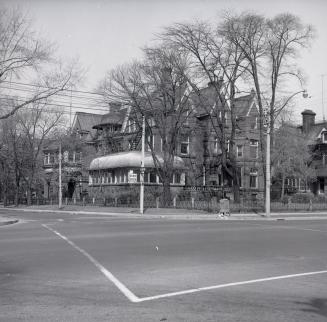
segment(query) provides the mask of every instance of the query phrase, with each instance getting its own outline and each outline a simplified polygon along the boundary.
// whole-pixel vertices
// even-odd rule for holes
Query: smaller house
[[[311,184],[311,191],[315,194],[327,194],[327,121],[318,122],[316,123],[315,119],[316,113],[311,110],[306,109],[302,113],[302,125],[298,127],[307,138],[308,142],[312,152],[312,163],[316,171],[317,180]]]

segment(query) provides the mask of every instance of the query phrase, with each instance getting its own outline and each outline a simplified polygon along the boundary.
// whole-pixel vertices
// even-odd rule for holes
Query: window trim
[[[236,148],[236,154],[237,158],[243,158],[244,154],[244,146],[242,145],[237,145]],[[240,153],[241,155],[238,154]]]
[[[181,138],[180,145],[180,151],[181,155],[189,155],[190,153],[190,138],[188,134],[187,136],[187,140],[182,140]],[[187,145],[187,151],[186,153],[182,152],[182,145],[185,144]]]
[[[250,189],[257,189],[258,187],[258,170],[256,169],[251,168],[250,171],[250,175],[249,173],[250,178],[249,185]],[[255,186],[253,187],[251,187],[251,177],[255,178]]]

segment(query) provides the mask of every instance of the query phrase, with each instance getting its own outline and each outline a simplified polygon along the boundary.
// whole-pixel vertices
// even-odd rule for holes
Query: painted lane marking
[[[211,286],[192,289],[176,292],[169,293],[153,296],[141,298],[138,299],[137,302],[149,301],[154,300],[170,297],[189,294],[217,289],[244,285],[270,281],[291,278],[307,276],[314,275],[322,274],[326,274],[327,270],[322,270],[324,271],[318,271],[295,274],[278,276],[277,276],[265,278],[250,280],[238,282],[215,285]]]
[[[88,258],[109,280],[128,298],[131,302],[136,303],[161,299],[171,297],[190,294],[213,290],[217,289],[250,284],[265,282],[284,279],[323,274],[327,274],[327,270],[308,272],[296,274],[285,275],[269,277],[265,278],[242,281],[229,283],[197,288],[174,292],[161,294],[142,298],[138,297],[132,292],[109,271],[103,266],[95,259],[89,254],[78,246],[73,242],[59,232],[44,224],[42,224],[43,227],[52,232],[64,240],[74,248]]]
[[[306,228],[302,228],[298,226],[286,226],[288,227],[282,226],[269,226],[261,224],[252,224],[251,222],[250,226],[254,226],[263,227],[266,229],[264,230],[277,229],[290,229],[302,231],[308,231],[319,232],[326,233],[327,231],[325,230],[314,229]]]
[[[57,231],[53,229],[45,224],[42,224],[43,227],[52,232],[58,236],[69,244],[75,249],[88,258],[90,262],[96,266],[106,278],[110,280],[131,302],[140,302],[138,297],[134,294],[121,282],[109,271],[88,253],[66,237]]]

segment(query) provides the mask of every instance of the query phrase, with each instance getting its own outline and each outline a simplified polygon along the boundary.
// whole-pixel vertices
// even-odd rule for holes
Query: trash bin
[[[224,198],[225,199],[220,199],[220,206],[219,215],[228,216],[230,216],[230,207],[229,200]]]

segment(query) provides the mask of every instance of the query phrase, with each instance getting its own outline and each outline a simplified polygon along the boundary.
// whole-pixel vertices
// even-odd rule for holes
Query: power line
[[[0,82],[0,83],[3,82],[13,84],[23,85],[28,86],[39,88],[44,88],[56,90],[67,91],[71,91],[68,89],[62,89],[54,87],[50,87],[39,85],[28,83],[19,82],[9,81],[4,81],[6,80]],[[71,90],[74,92],[79,93],[83,93],[95,95],[101,96],[102,95],[96,92],[87,91],[75,90]]]
[[[96,103],[98,104],[99,102],[104,103],[99,100],[91,97],[89,98],[81,96],[68,95],[56,93],[50,96],[61,97],[65,97],[69,98],[71,97],[78,100],[87,100],[95,102],[91,104],[94,104]],[[7,89],[9,90],[21,92],[36,93],[34,90],[25,88],[9,87],[5,87],[7,86],[0,85],[0,89]],[[90,104],[89,102],[85,103],[82,104]]]
[[[109,112],[109,109],[105,109],[99,108],[78,106],[74,105],[76,106],[72,106],[72,108],[86,110],[96,110],[98,111]],[[26,102],[25,98],[20,96],[12,96],[8,95],[1,97],[1,95],[0,94],[0,99],[6,99],[10,98],[15,99],[20,102]],[[53,102],[55,103],[44,102],[45,105],[63,107],[70,108],[70,105],[62,104],[61,102],[57,103]]]

